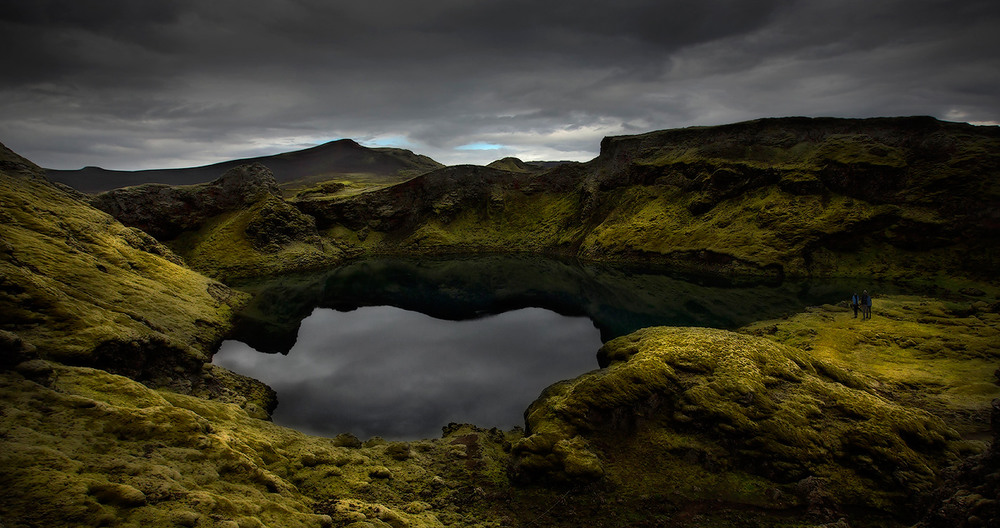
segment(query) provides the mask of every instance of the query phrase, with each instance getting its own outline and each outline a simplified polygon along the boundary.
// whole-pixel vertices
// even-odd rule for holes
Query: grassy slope
[[[176,356],[173,361],[201,364],[227,329],[233,311],[246,300],[245,296],[184,267],[170,251],[141,231],[126,228],[107,215],[76,199],[38,176],[42,171],[1,146],[7,169],[0,173],[0,201],[3,205],[0,227],[0,310],[3,314],[2,328],[15,333],[40,349],[43,356],[71,363],[91,364],[100,359],[93,356],[98,348],[141,351],[140,343],[156,343]],[[11,169],[16,164],[24,170]]]
[[[854,372],[866,377],[877,392],[895,400],[938,414],[962,433],[974,436],[987,430],[991,399],[1000,397],[1000,388],[995,374],[1000,358],[1000,317],[995,306],[976,300],[946,300],[923,297],[892,296],[875,298],[872,320],[856,319],[845,307],[821,306],[782,321],[763,321],[744,328],[744,332],[755,334],[798,348],[821,360],[835,362],[840,370]]]

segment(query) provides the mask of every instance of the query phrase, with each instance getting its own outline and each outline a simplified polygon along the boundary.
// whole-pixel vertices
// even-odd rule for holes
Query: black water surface
[[[873,285],[839,281],[732,284],[716,279],[681,277],[659,270],[529,256],[479,256],[464,258],[392,258],[364,260],[322,272],[287,276],[239,286],[255,294],[252,304],[239,315],[237,328],[216,356],[215,363],[266,382],[276,390],[280,399],[274,422],[314,434],[330,436],[347,431],[364,438],[375,435],[403,440],[436,436],[449,421],[507,428],[522,424],[522,411],[549,385],[598,367],[595,355],[602,343],[640,328],[657,325],[733,328],[801,310],[805,306],[849,299],[852,290],[873,289]]]
[[[345,431],[364,439],[376,435],[394,440],[439,437],[443,425],[453,422],[508,429],[523,424],[522,412],[549,384],[598,368],[594,354],[600,345],[599,333],[586,317],[565,317],[550,311],[530,307],[476,320],[449,321],[385,305],[342,312],[319,308],[303,321],[298,341],[287,355],[263,354],[238,341],[227,341],[215,358],[214,363],[264,381],[277,391],[280,403],[273,415],[274,422],[309,433],[330,437]]]

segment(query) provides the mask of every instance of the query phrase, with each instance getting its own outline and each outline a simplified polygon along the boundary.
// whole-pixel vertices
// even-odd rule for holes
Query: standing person
[[[870,318],[870,313],[871,299],[867,291],[868,290],[863,290],[860,301],[860,304],[862,312],[862,319],[866,319]]]
[[[852,294],[851,302],[851,306],[853,309],[854,314],[854,318],[857,318],[858,314],[859,304],[859,296],[856,292]]]

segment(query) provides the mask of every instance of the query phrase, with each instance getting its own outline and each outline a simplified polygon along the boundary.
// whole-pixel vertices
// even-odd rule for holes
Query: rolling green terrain
[[[990,526],[1000,520],[1000,414],[997,369],[1000,364],[1000,254],[1000,131],[924,118],[851,120],[789,118],[605,138],[600,155],[589,163],[533,164],[504,159],[490,167],[445,166],[385,187],[346,176],[313,181],[291,194],[264,164],[232,167],[205,183],[181,187],[147,185],[87,196],[47,180],[43,169],[0,146],[0,523],[4,526],[302,526],[400,527],[477,526]],[[525,412],[525,428],[501,432],[453,423],[440,438],[412,442],[312,437],[268,422],[276,397],[265,385],[208,363],[249,295],[225,284],[336,265],[362,256],[513,252],[646,264],[754,282],[796,277],[859,277],[919,281],[927,295],[876,295],[873,319],[855,319],[846,304],[815,306],[787,318],[752,322],[738,329],[652,327],[609,341],[596,353],[603,368],[550,386]]]

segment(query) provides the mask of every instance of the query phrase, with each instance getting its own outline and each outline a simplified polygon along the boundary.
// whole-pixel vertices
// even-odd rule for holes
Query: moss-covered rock
[[[207,220],[224,212],[243,209],[268,196],[281,197],[277,182],[269,169],[257,162],[232,168],[210,183],[182,186],[174,186],[151,183],[104,192],[91,198],[92,205],[110,214],[126,225],[138,228],[161,240],[170,240],[183,232],[196,229]]]
[[[687,473],[691,477],[674,483],[675,490],[692,498],[733,486],[732,477],[742,474],[749,484],[745,492],[730,491],[743,501],[754,502],[764,482],[775,488],[813,477],[821,479],[838,504],[889,510],[899,508],[911,495],[928,492],[937,482],[936,470],[957,455],[958,434],[938,418],[926,412],[898,405],[878,395],[863,376],[830,376],[831,366],[800,350],[755,337],[718,330],[658,327],[645,329],[607,343],[598,354],[605,368],[550,387],[526,412],[526,437],[514,445],[513,473],[520,478],[578,482],[604,477],[619,486],[645,488],[661,476],[644,468],[654,462],[662,472],[677,476]]]
[[[335,263],[343,257],[343,251],[321,239],[313,218],[286,203],[270,170],[258,163],[234,167],[210,183],[187,186],[170,186],[159,184],[148,184],[109,191],[93,197],[90,202],[135,229],[136,236],[146,236],[145,243],[174,255],[140,229],[164,241],[185,257],[195,269],[215,278],[226,279],[307,269]]]
[[[196,230],[186,232],[177,238],[167,242],[177,252],[196,270],[221,280],[263,276],[334,265],[348,256],[335,241],[322,240],[316,229],[314,220],[275,196],[268,196],[242,209],[228,212],[212,217]]]
[[[994,400],[992,404],[992,440],[989,450],[980,455],[965,460],[950,476],[947,482],[934,493],[934,497],[924,516],[914,528],[932,528],[988,526],[1000,519],[1000,400]]]
[[[37,348],[39,356],[71,364],[94,365],[148,379],[162,374],[173,375],[173,367],[198,372],[229,327],[232,314],[248,297],[183,266],[176,256],[143,232],[125,226],[48,182],[39,168],[0,145],[3,170],[0,174],[0,205],[0,328]]]
[[[11,370],[0,371],[0,456],[0,513],[5,526],[268,526],[323,527],[360,523],[406,527],[483,526],[499,523],[500,512],[490,510],[503,502],[487,502],[483,487],[496,493],[505,487],[505,433],[455,425],[442,439],[399,443],[374,442],[345,446],[341,440],[309,436],[254,418],[239,405],[149,388],[128,378],[95,369],[47,363],[51,374],[42,384]]]

